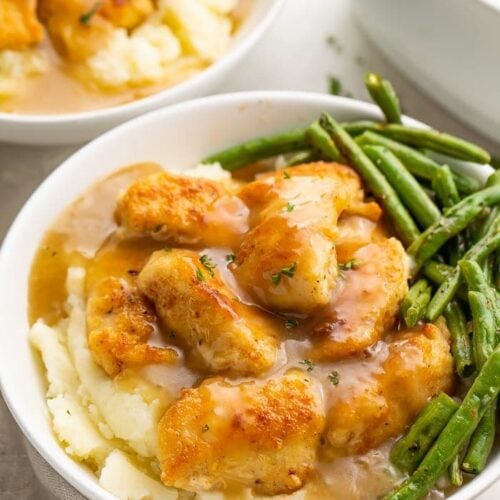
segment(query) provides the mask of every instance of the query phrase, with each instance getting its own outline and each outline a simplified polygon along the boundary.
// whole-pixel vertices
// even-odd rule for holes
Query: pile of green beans
[[[494,442],[497,398],[500,388],[500,271],[500,170],[491,175],[484,187],[476,179],[453,170],[457,159],[485,164],[490,162],[490,155],[480,147],[457,137],[434,130],[405,126],[402,121],[399,100],[390,82],[371,72],[365,78],[366,88],[385,118],[385,122],[363,121],[340,123],[326,112],[307,127],[254,139],[209,156],[202,163],[218,163],[230,172],[283,154],[287,166],[319,161],[345,162],[358,172],[367,190],[383,207],[385,218],[405,247],[411,262],[411,286],[401,305],[401,317],[408,328],[415,328],[424,321],[434,322],[443,314],[449,330],[456,372],[460,379],[468,379],[469,390],[460,403],[442,393],[432,399],[407,432],[393,447],[390,460],[402,471],[410,475],[400,486],[386,496],[387,500],[416,500],[424,497],[443,473],[447,471],[450,483],[457,486],[462,485],[463,473],[477,474],[484,469]]]

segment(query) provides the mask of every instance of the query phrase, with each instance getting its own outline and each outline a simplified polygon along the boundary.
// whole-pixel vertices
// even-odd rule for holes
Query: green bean
[[[424,497],[447,468],[467,442],[488,408],[497,396],[500,389],[500,346],[490,356],[471,386],[458,410],[453,415],[441,433],[412,476],[405,481],[385,497],[386,500],[416,500]]]
[[[400,471],[411,473],[417,468],[434,441],[444,428],[459,406],[454,400],[444,393],[440,393],[428,403],[426,407],[422,410],[408,431],[393,447],[390,454],[390,460]]]
[[[422,273],[429,279],[436,284],[440,285],[450,277],[454,273],[455,269],[454,267],[438,262],[431,260],[427,261],[422,268]]]
[[[485,468],[487,460],[491,452],[495,440],[496,424],[496,416],[497,400],[495,400],[488,408],[471,437],[468,448],[462,463],[462,469],[467,472],[473,474],[478,474]]]
[[[453,271],[440,286],[432,298],[428,306],[426,314],[427,318],[432,322],[436,320],[443,311],[446,306],[453,298],[460,286],[461,280],[460,270],[457,265]],[[494,251],[500,247],[500,233],[498,229],[500,226],[500,219],[490,229],[487,234],[467,251],[462,258],[465,260],[472,260],[477,262],[481,262]]]
[[[374,102],[378,105],[386,118],[387,122],[401,124],[401,112],[399,100],[391,83],[387,80],[374,73],[366,73],[364,81],[367,89]]]
[[[450,484],[454,486],[461,486],[463,483],[463,477],[462,472],[460,466],[460,453],[456,454],[454,459],[448,468],[448,476]]]
[[[369,145],[362,148],[364,152],[383,173],[402,201],[419,224],[425,229],[440,218],[441,214],[439,210],[425,192],[421,186],[400,161],[391,151],[380,146],[371,146]]]
[[[469,291],[468,296],[473,319],[473,348],[476,367],[480,368],[484,364],[491,353],[495,344],[495,321],[492,313],[488,306],[488,302],[486,298],[482,293],[475,291]]]
[[[306,129],[298,129],[271,136],[257,138],[231,147],[216,153],[202,160],[204,164],[218,163],[225,169],[229,171],[234,171],[240,168],[258,161],[281,154],[302,150],[308,147],[308,143],[306,137]]]
[[[484,219],[480,225],[477,226],[479,230],[476,235],[476,239],[480,239],[488,231],[491,226],[500,215],[500,206],[490,207],[489,213],[487,213]],[[496,185],[500,185],[500,171],[496,171],[487,178],[486,187],[492,187]]]
[[[334,142],[325,130],[320,126],[317,120],[306,129],[306,138],[310,145],[321,152],[326,159],[333,161],[339,161],[341,157],[340,153]]]
[[[470,260],[462,260],[459,264],[461,273],[467,283],[469,290],[479,292],[483,295],[487,302],[489,311],[493,314],[496,329],[500,330],[500,307],[497,306],[497,296],[495,290],[490,286],[484,273],[477,262]],[[495,342],[492,338],[493,346],[494,348]]]
[[[401,303],[401,313],[408,328],[413,328],[424,316],[427,305],[431,297],[431,287],[426,279],[420,279],[412,286]]]
[[[360,121],[342,122],[341,125],[347,133],[353,137],[360,135],[367,131],[372,130],[376,132],[378,123],[373,121],[365,120],[358,120]]]
[[[468,332],[466,319],[463,311],[457,301],[452,301],[447,306],[444,312],[451,338],[451,350],[455,363],[456,371],[461,378],[466,378],[473,374],[474,368],[471,340]]]
[[[400,240],[406,245],[410,244],[419,236],[419,231],[407,210],[402,204],[394,190],[385,178],[351,137],[342,128],[335,120],[326,113],[323,113],[320,119],[320,124],[328,133],[332,138],[343,155],[348,158],[351,164],[360,174],[366,184],[383,206],[387,215],[394,225],[397,234]]]
[[[470,195],[459,203],[450,208],[442,217],[425,231],[411,246],[407,252],[414,258],[416,269],[418,269],[439,250],[446,241],[455,236],[467,226],[480,212],[485,206],[489,206],[500,203],[500,186],[496,186],[487,188]]]
[[[460,201],[460,197],[451,171],[447,165],[443,165],[437,172],[432,182],[432,187],[441,203],[442,208],[448,208],[456,204]]]
[[[419,148],[424,148],[444,154],[453,158],[485,164],[489,163],[491,159],[489,153],[479,146],[452,135],[444,133],[431,129],[425,129],[405,126],[400,124],[377,124],[375,127],[378,133],[397,141]]]
[[[422,179],[433,180],[442,167],[439,163],[430,158],[423,153],[416,150],[411,147],[369,130],[362,133],[360,129],[363,122],[358,122],[358,133],[355,141],[361,145],[373,144],[374,145],[385,146],[395,154],[412,174]],[[468,195],[480,189],[481,185],[476,179],[453,172],[452,173],[455,183],[459,192]],[[376,130],[377,124],[373,125],[372,130]]]

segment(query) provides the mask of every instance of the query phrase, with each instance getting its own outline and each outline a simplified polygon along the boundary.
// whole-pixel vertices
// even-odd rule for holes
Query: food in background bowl
[[[193,76],[219,59],[228,49],[231,37],[249,6],[248,0],[35,0],[25,1],[5,0],[0,6],[0,23],[3,27],[0,34],[0,109],[7,112],[37,114],[60,113],[88,110],[123,104],[157,92]]]
[[[183,175],[144,163],[120,170],[93,186],[58,219],[40,246],[32,269],[30,293],[31,340],[42,353],[49,381],[48,400],[55,432],[68,454],[95,470],[102,485],[117,496],[177,497],[178,491],[246,496],[290,494],[327,498],[374,498],[389,491],[406,473],[417,472],[400,486],[409,499],[423,496],[458,455],[498,392],[498,351],[494,351],[490,325],[477,320],[491,294],[487,275],[481,283],[483,294],[470,295],[475,340],[473,357],[458,301],[446,316],[428,321],[425,316],[444,306],[441,292],[430,301],[432,285],[421,278],[408,290],[408,280],[423,275],[445,283],[458,270],[433,260],[447,242],[460,234],[475,219],[484,232],[475,236],[461,266],[472,289],[483,274],[471,260],[480,248],[482,257],[497,258],[500,191],[497,184],[482,190],[472,178],[454,174],[428,156],[407,145],[425,140],[427,148],[485,162],[488,153],[456,138],[402,126],[363,122],[340,125],[327,115],[309,127],[253,141],[206,158],[205,165]],[[445,393],[458,396],[467,385],[454,381],[454,369],[460,377],[471,376],[474,365],[479,374],[460,405]],[[418,178],[435,168],[431,196],[396,158],[406,152],[406,164]],[[490,450],[472,440],[468,450],[485,459]],[[457,482],[461,475],[455,466],[449,480]],[[472,460],[461,465],[471,473]],[[383,136],[398,133],[398,142]],[[410,429],[393,447],[393,440]]]

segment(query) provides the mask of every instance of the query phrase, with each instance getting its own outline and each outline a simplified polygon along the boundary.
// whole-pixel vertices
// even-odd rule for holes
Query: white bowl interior
[[[93,499],[112,499],[97,483],[94,476],[67,456],[61,449],[51,431],[45,400],[44,381],[37,360],[28,343],[27,298],[28,277],[33,256],[45,231],[60,211],[93,183],[118,168],[135,162],[156,161],[166,168],[180,170],[193,166],[204,156],[229,145],[254,137],[308,124],[324,110],[328,111],[339,120],[372,119],[381,117],[375,106],[344,98],[302,93],[253,92],[211,97],[177,105],[136,119],[106,134],[85,147],[62,164],[40,187],[22,209],[5,240],[0,259],[0,316],[2,320],[0,359],[0,382],[4,398],[25,435],[46,460],[67,480],[85,495]],[[500,475],[500,455],[497,451],[486,470],[452,497],[456,500],[472,498]],[[416,121],[407,119],[408,124],[420,125]],[[483,179],[487,168],[480,167]],[[474,165],[467,168],[478,171]]]

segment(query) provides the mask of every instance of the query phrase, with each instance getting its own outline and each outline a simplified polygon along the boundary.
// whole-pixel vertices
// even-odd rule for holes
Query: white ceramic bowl
[[[54,115],[35,115],[4,113],[0,112],[0,141],[23,144],[53,145],[82,143],[98,136],[107,130],[132,118],[168,105],[201,96],[210,94],[245,56],[263,35],[276,17],[286,0],[252,0],[251,8],[232,40],[228,52],[218,61],[197,75],[174,86],[147,97],[122,105],[98,110]]]
[[[424,91],[445,107],[459,119],[500,144],[500,100],[499,96],[500,64],[500,0],[354,0],[355,13],[362,28],[402,73]]]
[[[155,161],[170,169],[181,170],[192,166],[209,153],[250,138],[305,125],[316,119],[321,111],[328,111],[339,120],[368,119],[380,118],[377,108],[372,105],[344,98],[296,92],[250,92],[215,96],[179,104],[138,118],[121,126],[97,139],[72,156],[50,175],[28,201],[13,224],[5,240],[0,257],[0,316],[2,323],[0,338],[0,382],[3,395],[15,419],[30,442],[55,470],[84,495],[96,500],[111,498],[97,483],[95,477],[67,456],[58,444],[51,430],[45,400],[43,376],[28,342],[27,299],[29,270],[36,250],[45,231],[59,212],[92,184],[116,169],[135,162]],[[454,496],[454,500],[470,499],[500,476],[500,455],[497,451],[486,470]],[[420,125],[415,121],[406,119],[406,123]]]

